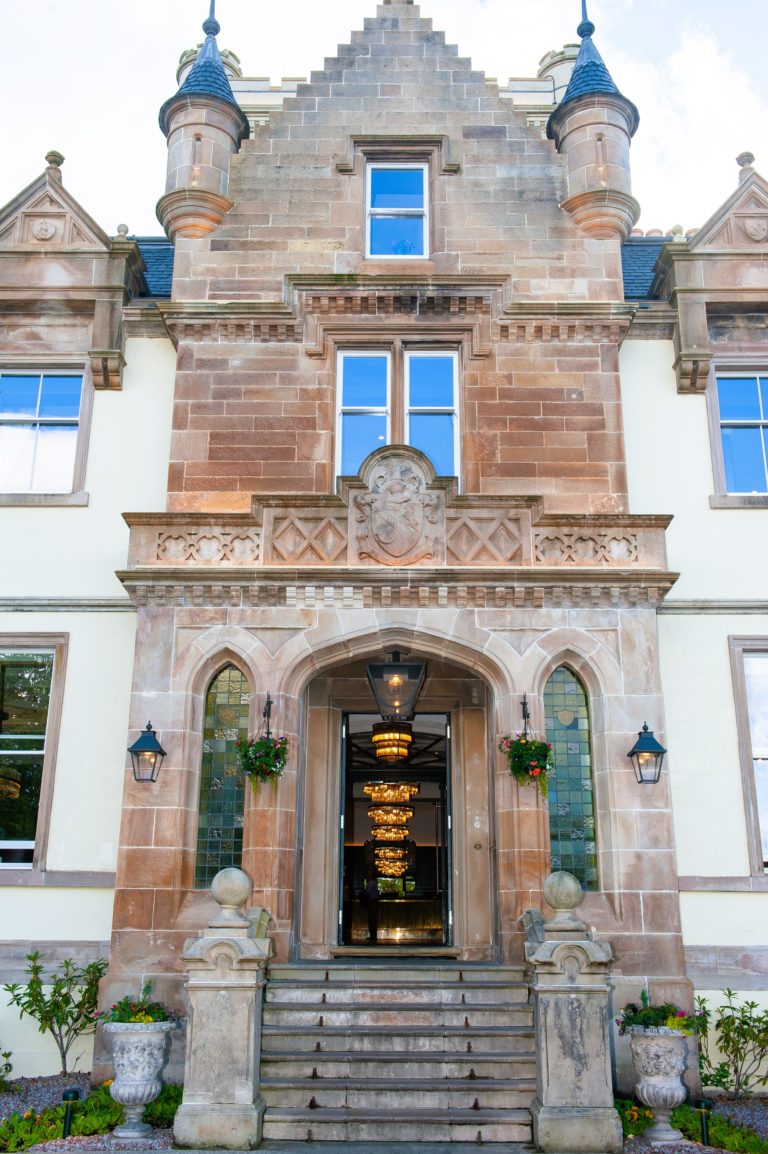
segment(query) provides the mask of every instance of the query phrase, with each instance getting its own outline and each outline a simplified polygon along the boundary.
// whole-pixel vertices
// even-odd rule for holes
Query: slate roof
[[[164,237],[132,237],[137,243],[146,267],[145,278],[148,288],[148,295],[152,297],[169,298],[171,294],[174,259],[174,249],[172,243]]]
[[[652,238],[630,237],[622,246],[622,262],[625,300],[652,300],[651,291],[655,265],[664,245],[675,239],[669,236]]]
[[[221,100],[237,109],[241,117],[243,136],[247,137],[250,131],[247,119],[235,99],[217,44],[216,35],[221,28],[215,19],[207,19],[203,25],[206,39],[190,70],[176,94],[164,103],[159,114],[159,121],[162,131],[167,134],[166,118],[168,109],[177,98],[193,95],[211,96]]]
[[[654,267],[664,245],[672,240],[672,236],[647,238],[633,236],[621,247],[625,298],[629,300],[650,300],[653,280]],[[150,296],[164,298],[170,297],[174,262],[174,247],[165,237],[133,237],[137,242],[147,269],[145,276]]]
[[[585,95],[600,93],[610,93],[616,95],[621,95],[590,35],[585,35],[582,41],[578,57],[567,88],[560,105]]]

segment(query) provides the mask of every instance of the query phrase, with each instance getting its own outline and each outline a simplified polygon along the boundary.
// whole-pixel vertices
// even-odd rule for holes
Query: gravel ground
[[[89,1075],[85,1074],[36,1078],[24,1078],[12,1081],[8,1092],[0,1094],[0,1122],[14,1112],[23,1113],[30,1109],[38,1111],[47,1106],[61,1104],[64,1089],[77,1086],[85,1097],[90,1089]],[[57,1140],[30,1149],[42,1151],[69,1150],[105,1151],[110,1150],[148,1150],[165,1151],[173,1149],[172,1130],[156,1129],[148,1142],[114,1143],[110,1134]],[[734,1124],[748,1127],[768,1141],[768,1096],[756,1096],[738,1101],[717,1098],[716,1112],[726,1115]],[[654,1148],[640,1137],[627,1140],[625,1144],[625,1154],[647,1154],[651,1151],[663,1149],[664,1154],[707,1154],[715,1148],[688,1141]]]

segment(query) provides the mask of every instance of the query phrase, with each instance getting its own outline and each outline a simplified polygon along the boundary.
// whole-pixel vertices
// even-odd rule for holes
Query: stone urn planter
[[[653,1126],[645,1131],[643,1137],[653,1144],[671,1143],[683,1139],[683,1133],[670,1125],[670,1113],[684,1102],[688,1092],[682,1081],[686,1063],[686,1039],[688,1035],[682,1031],[664,1027],[650,1028],[628,1027],[633,1064],[637,1079],[636,1086],[637,1097],[653,1111],[655,1121]]]
[[[125,1107],[125,1123],[114,1129],[113,1134],[118,1139],[134,1139],[146,1137],[152,1133],[152,1128],[141,1120],[145,1107],[158,1096],[162,1088],[161,1072],[167,1057],[171,1032],[179,1025],[175,1020],[140,1023],[122,1022],[104,1022],[103,1029],[110,1038],[115,1077],[110,1087],[110,1094],[115,1101]]]

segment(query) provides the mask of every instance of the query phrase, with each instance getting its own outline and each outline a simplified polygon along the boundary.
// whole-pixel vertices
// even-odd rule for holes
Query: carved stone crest
[[[755,243],[763,243],[768,237],[768,217],[744,217],[742,221],[743,228],[748,238]]]
[[[33,224],[32,229],[33,234],[36,239],[44,242],[53,238],[56,233],[56,226],[52,221],[45,219],[40,219]]]
[[[396,449],[385,452],[373,460],[367,478],[367,490],[354,494],[355,521],[360,527],[356,532],[358,561],[370,559],[387,565],[411,564],[434,557],[444,519],[441,494],[428,491],[428,475],[416,456]]]

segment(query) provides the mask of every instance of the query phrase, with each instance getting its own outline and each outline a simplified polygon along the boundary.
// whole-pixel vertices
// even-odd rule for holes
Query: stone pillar
[[[260,1145],[265,1104],[259,1090],[260,1033],[265,968],[270,950],[269,938],[255,936],[255,931],[266,934],[265,918],[253,910],[244,918],[238,911],[251,895],[252,883],[244,872],[230,867],[216,874],[210,890],[222,909],[201,936],[187,941],[181,956],[188,969],[189,1013],[183,1099],[173,1126],[176,1146],[198,1148],[249,1149]]]
[[[544,883],[544,897],[556,912],[552,921],[541,923],[532,910],[522,919],[529,938],[525,948],[526,958],[532,971],[531,986],[534,1002],[537,1061],[537,1095],[531,1107],[535,1145],[545,1152],[617,1154],[623,1149],[622,1126],[614,1108],[609,1036],[609,994],[608,977],[612,963],[612,948],[608,942],[595,942],[573,912],[583,898],[580,882],[571,874],[560,872],[551,874]]]

